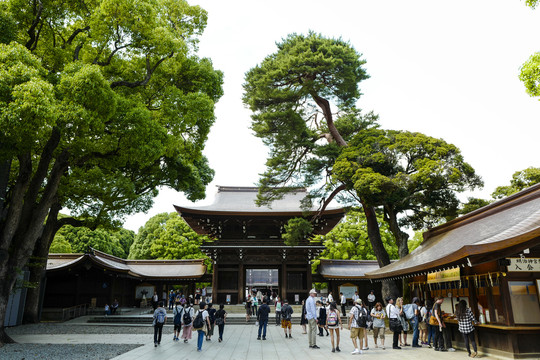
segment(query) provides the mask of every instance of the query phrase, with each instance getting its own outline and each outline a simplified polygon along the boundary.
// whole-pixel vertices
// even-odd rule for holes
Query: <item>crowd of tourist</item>
[[[403,298],[387,298],[385,307],[382,301],[378,301],[372,290],[368,296],[365,304],[356,291],[352,299],[354,303],[346,313],[347,301],[343,293],[335,302],[331,291],[325,298],[317,298],[317,291],[312,288],[307,299],[303,301],[299,322],[303,334],[308,334],[309,348],[320,349],[316,340],[317,336],[330,336],[332,352],[340,352],[340,336],[343,329],[342,316],[347,318],[346,326],[350,332],[350,336],[353,347],[352,355],[361,354],[368,349],[368,334],[371,330],[375,348],[385,349],[386,319],[392,336],[392,349],[399,350],[403,347],[429,347],[437,351],[455,351],[445,324],[445,317],[441,305],[445,298],[439,297],[433,301],[423,301],[415,297],[410,304],[404,304]],[[173,311],[174,336],[173,341],[183,340],[186,344],[192,337],[192,332],[197,330],[197,350],[201,352],[204,340],[210,341],[214,334],[214,328],[218,328],[218,341],[222,343],[227,314],[223,304],[219,304],[219,309],[215,309],[211,302],[207,302],[203,292],[199,290],[195,295],[186,298],[183,294],[170,292],[168,308]],[[276,295],[267,297],[254,292],[246,300],[246,321],[250,321],[251,317],[255,317],[258,328],[257,340],[266,340],[267,328],[270,315],[274,311],[276,324],[282,327],[286,338],[292,338],[292,315],[294,311],[286,299],[282,299]],[[474,325],[476,321],[466,302],[462,299],[456,307],[455,315],[470,357],[476,357],[477,349],[474,333]],[[167,319],[167,312],[162,301],[158,301],[153,315],[154,337],[154,346],[160,345],[162,329]],[[408,343],[408,333],[411,329],[413,339]]]

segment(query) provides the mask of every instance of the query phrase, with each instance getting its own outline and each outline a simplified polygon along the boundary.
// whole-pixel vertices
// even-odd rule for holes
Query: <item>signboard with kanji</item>
[[[508,272],[540,272],[540,258],[508,258],[510,265],[508,265]]]
[[[461,268],[458,267],[450,269],[435,272],[431,273],[428,273],[427,278],[427,282],[430,283],[435,283],[455,281],[459,281],[460,279],[460,269]]]

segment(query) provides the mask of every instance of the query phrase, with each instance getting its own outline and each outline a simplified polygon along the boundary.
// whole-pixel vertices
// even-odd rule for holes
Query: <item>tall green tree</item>
[[[161,213],[150,218],[144,226],[140,228],[131,247],[129,255],[129,259],[205,259],[205,263],[210,271],[212,264],[211,260],[199,249],[204,241],[209,241],[208,237],[199,235],[189,227],[189,225],[175,212],[171,213]]]
[[[444,141],[418,133],[377,129],[360,130],[351,140],[348,147],[344,149],[334,165],[334,176],[354,189],[362,201],[375,207],[381,207],[384,212],[384,218],[393,234],[399,250],[399,256],[404,257],[409,253],[408,236],[402,227],[409,227],[415,230],[422,230],[457,217],[460,203],[456,193],[482,186],[482,181],[471,166],[465,162],[458,148]]]
[[[25,266],[33,252],[35,258],[44,258],[57,230],[65,224],[80,225],[82,218],[91,229],[106,223],[116,225],[127,214],[148,209],[160,186],[166,186],[183,192],[192,200],[203,198],[206,185],[212,180],[213,173],[202,153],[209,130],[214,121],[214,104],[222,94],[222,73],[213,69],[211,60],[196,57],[198,39],[206,25],[207,15],[205,11],[182,0],[142,0],[135,3],[125,0],[98,0],[93,2],[9,0],[2,2],[0,25],[13,31],[1,39],[7,44],[0,44],[0,274],[3,280],[0,286],[0,345],[10,340],[5,334],[3,326],[8,296],[15,280],[14,274]],[[57,219],[61,207],[69,208],[74,217],[69,219]]]
[[[364,62],[351,45],[339,39],[328,39],[310,32],[307,36],[292,34],[277,45],[278,51],[264,59],[261,63],[246,74],[244,101],[252,109],[252,128],[270,149],[266,172],[261,177],[259,203],[266,203],[281,195],[290,186],[312,187],[323,184],[312,192],[308,201],[319,198],[322,211],[334,198],[361,206],[365,216],[367,233],[373,250],[381,267],[390,263],[390,256],[384,246],[376,209],[381,209],[398,246],[401,257],[408,253],[407,235],[402,226],[419,228],[456,215],[458,201],[454,192],[481,185],[481,180],[463,159],[457,147],[440,140],[416,133],[382,130],[378,128],[375,115],[362,113],[353,107],[360,95],[358,83],[368,77],[363,67]],[[382,293],[397,295],[398,291],[393,283],[385,282]]]
[[[259,204],[267,203],[283,195],[289,187],[312,187],[322,183],[307,199],[305,206],[310,207],[310,201],[317,198],[321,200],[320,210],[324,210],[334,198],[345,190],[354,191],[348,184],[336,181],[332,174],[333,165],[343,148],[347,147],[347,139],[358,131],[375,126],[376,116],[372,114],[363,115],[354,106],[360,95],[359,83],[369,77],[363,67],[365,63],[360,54],[348,43],[340,39],[333,39],[311,32],[306,35],[292,34],[277,44],[278,51],[266,57],[261,63],[246,73],[243,102],[252,109],[252,129],[271,150],[266,163],[267,169],[259,181],[260,192],[258,199]],[[364,203],[360,200],[367,221],[369,237],[380,267],[390,263],[390,259],[383,245],[374,207]],[[397,294],[397,287],[391,282],[385,282],[383,292]]]

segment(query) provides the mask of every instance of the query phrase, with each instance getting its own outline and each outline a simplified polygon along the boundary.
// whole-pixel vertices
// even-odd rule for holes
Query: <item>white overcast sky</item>
[[[528,96],[518,77],[521,66],[533,52],[540,51],[540,11],[526,7],[523,0],[462,0],[448,1],[356,0],[310,1],[208,0],[187,1],[208,10],[208,25],[201,39],[199,56],[211,58],[215,68],[224,71],[224,95],[216,106],[216,119],[204,152],[216,172],[214,180],[207,188],[207,198],[201,204],[212,202],[217,186],[253,186],[264,169],[267,150],[250,130],[250,111],[242,105],[242,86],[246,72],[276,50],[275,43],[290,33],[307,33],[310,29],[329,37],[340,37],[351,43],[367,62],[365,67],[371,78],[359,84],[363,94],[357,107],[379,114],[382,128],[416,131],[445,140],[459,147],[465,158],[485,181],[485,188],[472,194],[487,199],[496,186],[508,184],[514,172],[531,166],[540,167],[538,146],[540,111],[540,101]],[[191,206],[190,202],[174,191],[163,189],[150,212],[129,217],[124,226],[135,231],[156,213],[174,211],[173,204]]]

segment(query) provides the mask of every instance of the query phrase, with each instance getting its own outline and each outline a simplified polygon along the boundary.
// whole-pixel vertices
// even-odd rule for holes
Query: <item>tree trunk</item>
[[[4,325],[7,312],[7,306],[10,294],[13,287],[16,281],[15,271],[12,270],[16,268],[12,263],[6,259],[6,261],[0,261],[0,273],[11,274],[11,276],[7,276],[3,277],[0,283],[0,347],[8,343],[14,343],[14,340],[9,337],[5,331]]]
[[[398,252],[399,258],[402,258],[409,254],[408,241],[409,235],[401,230],[399,226],[397,218],[397,214],[395,213],[394,209],[389,206],[385,206],[386,217],[384,217],[385,221],[389,224],[390,229],[396,241],[398,248]]]
[[[50,246],[58,229],[58,216],[61,206],[59,202],[55,202],[51,207],[44,230],[41,237],[37,241],[32,255],[27,266],[30,272],[29,282],[37,285],[36,286],[28,288],[23,319],[23,323],[39,323],[40,319],[39,314],[40,296],[41,292],[42,280],[45,276],[46,270],[47,259]]]
[[[388,253],[384,247],[380,233],[380,231],[374,207],[366,205],[364,201],[361,201],[364,212],[366,217],[368,234],[371,244],[380,267],[383,267],[390,264],[390,259]],[[395,282],[390,280],[382,282],[382,295],[383,299],[390,297],[396,297],[400,292]]]

